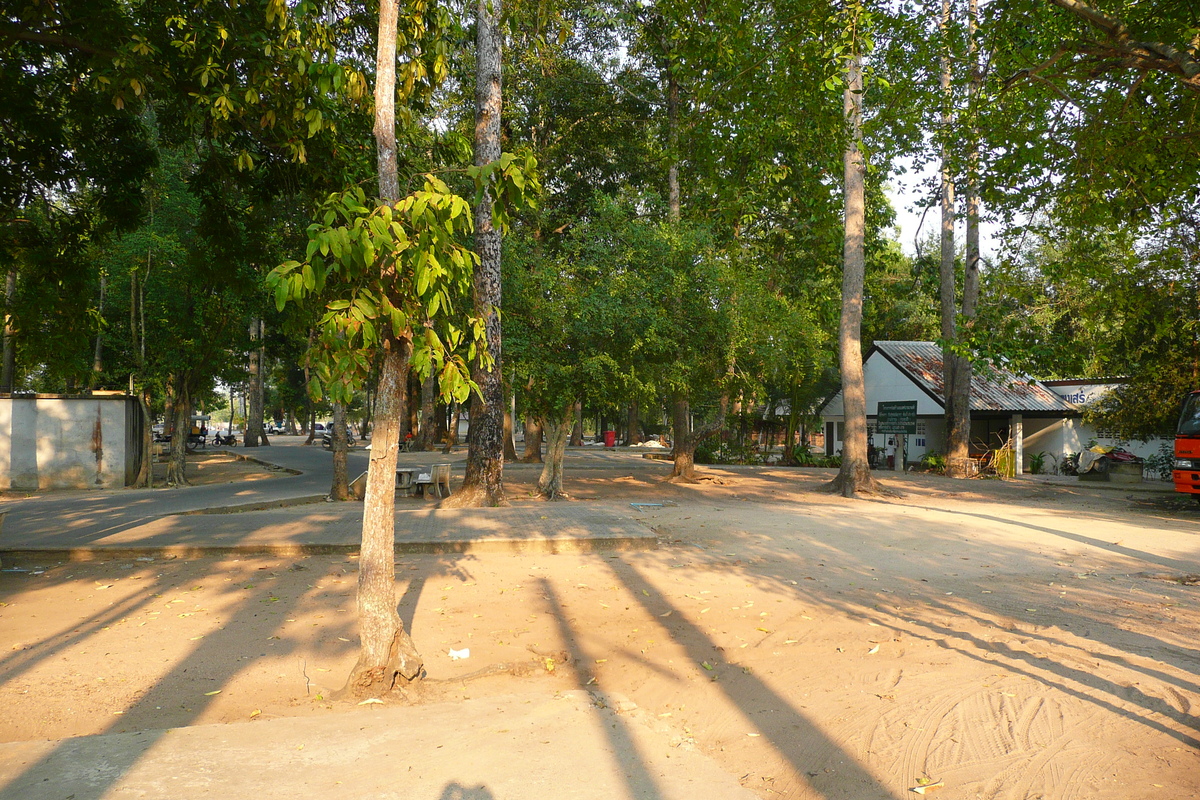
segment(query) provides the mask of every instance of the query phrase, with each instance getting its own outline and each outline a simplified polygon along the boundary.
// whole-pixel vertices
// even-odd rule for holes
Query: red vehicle
[[[1190,393],[1185,399],[1175,438],[1173,479],[1175,491],[1191,494],[1200,503],[1200,389]]]

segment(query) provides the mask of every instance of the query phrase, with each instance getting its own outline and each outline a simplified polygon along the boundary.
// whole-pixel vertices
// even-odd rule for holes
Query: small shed
[[[0,394],[0,488],[25,490],[76,488],[116,488],[129,485],[137,478],[144,458],[143,437],[146,420],[137,398],[118,392],[95,392],[89,395]]]
[[[972,451],[994,449],[1011,437],[1023,467],[1028,466],[1025,451],[1032,440],[1059,459],[1063,453],[1080,450],[1078,439],[1080,409],[1039,381],[993,366],[975,370],[970,394]],[[934,342],[876,341],[864,359],[868,430],[875,448],[885,447],[887,435],[874,432],[878,402],[917,402],[917,432],[910,440],[908,460],[915,460],[928,451],[945,453],[944,391],[942,351]],[[841,391],[823,405],[819,412],[824,422],[827,453],[835,453],[842,448],[844,415]]]

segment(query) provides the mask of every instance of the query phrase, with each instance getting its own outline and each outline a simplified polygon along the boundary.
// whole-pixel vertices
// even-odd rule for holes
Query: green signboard
[[[893,435],[897,433],[916,434],[916,421],[917,401],[906,401],[884,402],[878,402],[876,432]]]

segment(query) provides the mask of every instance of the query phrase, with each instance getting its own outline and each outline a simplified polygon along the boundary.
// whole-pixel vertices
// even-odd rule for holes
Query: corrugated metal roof
[[[997,366],[990,366],[985,370],[977,369],[973,371],[970,402],[971,411],[1038,412],[1072,413],[1078,410],[1038,381],[1016,374]],[[934,342],[878,341],[873,345],[897,367],[944,405],[945,394],[942,351]]]

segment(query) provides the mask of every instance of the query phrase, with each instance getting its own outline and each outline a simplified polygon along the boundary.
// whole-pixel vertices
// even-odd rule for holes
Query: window
[[[1178,434],[1183,435],[1193,435],[1200,434],[1200,394],[1191,394],[1185,403],[1178,427]]]

